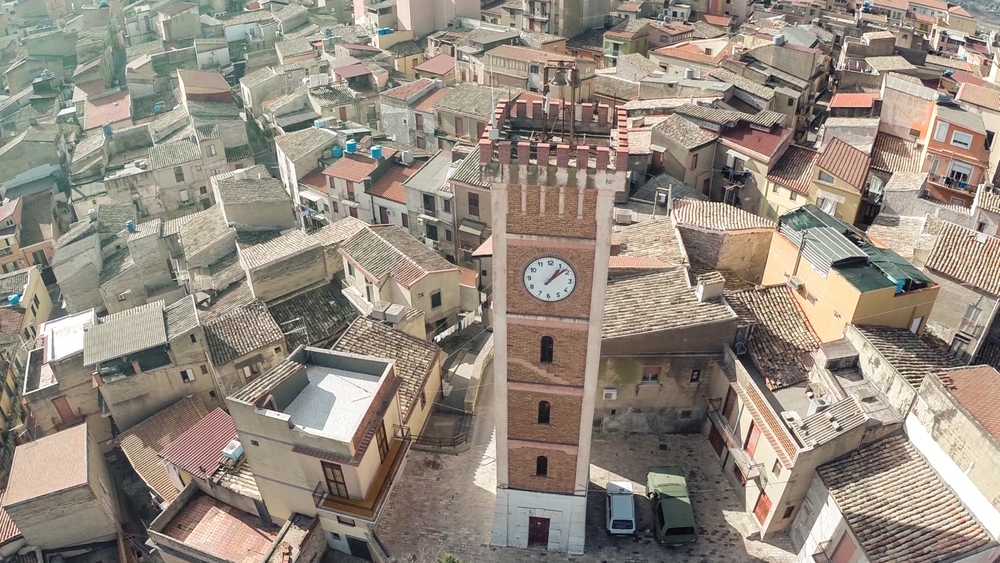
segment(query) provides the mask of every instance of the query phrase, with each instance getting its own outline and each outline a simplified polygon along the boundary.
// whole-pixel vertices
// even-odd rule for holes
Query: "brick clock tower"
[[[543,112],[543,101],[500,101],[491,124],[479,142],[483,178],[491,184],[494,284],[497,471],[497,496],[492,544],[575,553],[584,552],[592,425],[597,383],[615,193],[626,188],[628,156],[624,110],[611,116],[607,105],[550,103],[549,112]]]

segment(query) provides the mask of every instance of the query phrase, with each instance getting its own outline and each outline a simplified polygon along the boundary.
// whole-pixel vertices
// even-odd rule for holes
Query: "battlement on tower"
[[[495,109],[493,125],[488,126],[479,141],[483,181],[539,185],[552,185],[625,189],[629,156],[627,137],[627,116],[623,107],[613,114],[609,105],[588,103],[574,104],[560,100],[552,100],[546,113],[542,100],[501,100]]]

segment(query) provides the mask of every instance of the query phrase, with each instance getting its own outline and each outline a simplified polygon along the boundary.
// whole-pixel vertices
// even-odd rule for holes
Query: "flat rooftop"
[[[45,336],[45,362],[56,361],[83,351],[84,346],[85,330],[94,324],[95,318],[93,310],[82,312],[43,323],[39,332],[41,336]]]
[[[203,493],[197,493],[164,528],[161,533],[200,551],[222,560],[237,563],[259,563],[268,554],[279,531],[278,526],[266,525],[255,517],[227,505]]]
[[[351,442],[363,418],[370,407],[381,384],[381,376],[335,368],[310,365],[306,365],[308,384],[283,412],[291,416],[292,423],[309,433],[343,442]]]

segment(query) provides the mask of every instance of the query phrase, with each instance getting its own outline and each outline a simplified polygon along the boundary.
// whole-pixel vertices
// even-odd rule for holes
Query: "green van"
[[[671,545],[679,545],[696,541],[695,521],[684,472],[680,467],[651,467],[647,475],[647,496],[651,499],[655,523],[654,527],[656,539],[662,544]]]

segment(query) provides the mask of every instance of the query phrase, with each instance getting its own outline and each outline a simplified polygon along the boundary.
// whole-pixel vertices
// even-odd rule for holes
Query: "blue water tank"
[[[157,104],[155,105],[154,106],[154,113],[160,113],[163,111],[163,107],[161,104]]]
[[[20,297],[17,293],[8,297],[8,301],[9,305],[17,305],[20,301]]]
[[[343,148],[338,145],[337,146],[333,146],[332,151],[332,157],[335,158],[341,158],[343,155]]]
[[[382,158],[382,147],[379,145],[373,145],[370,150],[370,155],[372,159],[378,160]]]
[[[314,128],[322,129],[325,128],[325,121],[321,120],[314,120]]]
[[[133,220],[128,220],[126,223],[126,229],[128,233],[134,233],[135,231],[135,224]]]
[[[353,140],[348,140],[345,144],[346,148],[346,152],[349,154],[354,154],[357,150],[357,142]]]
[[[109,124],[105,124],[102,128],[103,133],[105,137],[109,137],[112,136],[112,132],[111,125]]]
[[[326,28],[325,27],[324,32],[325,37],[332,37],[333,33],[331,28]]]
[[[378,29],[377,34],[380,35],[387,35],[393,33],[393,32],[392,28],[384,27],[386,28],[382,28]]]
[[[947,70],[942,74],[946,77],[950,77],[954,75],[954,70]]]

